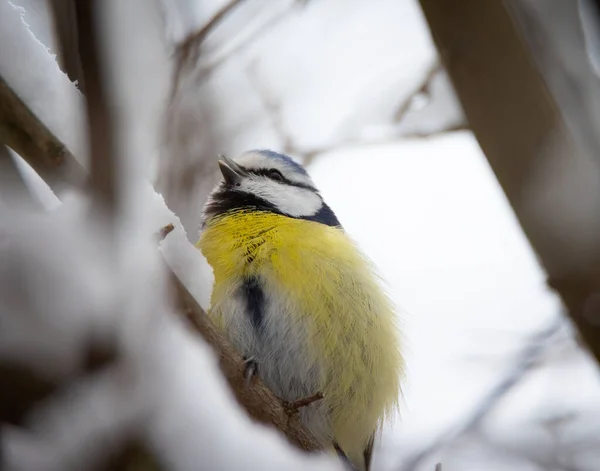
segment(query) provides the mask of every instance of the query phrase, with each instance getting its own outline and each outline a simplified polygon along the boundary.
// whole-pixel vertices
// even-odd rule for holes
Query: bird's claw
[[[248,357],[244,356],[244,370],[243,374],[245,387],[248,388],[252,380],[252,378],[258,374],[258,363],[253,356]]]

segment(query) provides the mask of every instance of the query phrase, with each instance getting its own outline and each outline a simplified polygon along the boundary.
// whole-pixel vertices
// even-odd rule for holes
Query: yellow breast
[[[232,296],[234,289],[245,276],[258,276],[285,296],[306,325],[307,339],[315,356],[307,361],[320,362],[323,371],[322,388],[330,412],[333,435],[344,450],[362,450],[384,414],[394,408],[399,397],[403,364],[400,352],[396,316],[369,263],[356,248],[343,230],[314,222],[287,217],[268,212],[238,211],[210,220],[197,244],[214,270],[213,307],[222,297]],[[216,314],[216,325],[222,322]]]

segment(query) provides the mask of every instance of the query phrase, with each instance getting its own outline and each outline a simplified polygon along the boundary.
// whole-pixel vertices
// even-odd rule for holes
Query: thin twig
[[[292,402],[284,402],[284,408],[288,414],[288,415],[292,415],[298,412],[302,408],[307,406],[324,398],[323,392],[318,392],[312,395]]]
[[[536,365],[540,356],[547,347],[549,342],[565,325],[565,317],[561,312],[557,317],[548,327],[534,335],[523,348],[515,365],[483,398],[477,405],[466,420],[458,426],[444,432],[431,444],[412,457],[404,467],[404,471],[412,471],[417,469],[421,462],[437,450],[450,443],[455,439],[476,428],[487,415],[508,392],[525,377],[528,372]]]
[[[209,21],[198,31],[191,34],[178,45],[175,52],[176,64],[174,70],[174,74],[171,94],[172,98],[179,89],[184,72],[197,62],[202,44],[208,36],[227,16],[231,12],[245,0],[231,0],[213,15]]]
[[[275,132],[281,140],[281,151],[286,154],[300,158],[305,166],[310,165],[316,156],[341,148],[351,146],[365,146],[386,143],[398,138],[413,139],[423,139],[443,135],[448,133],[469,129],[465,126],[459,125],[428,133],[413,133],[409,134],[397,132],[385,137],[368,140],[352,137],[346,140],[342,140],[329,145],[311,148],[302,148],[296,144],[293,134],[285,125],[285,121],[282,115],[282,102],[269,88],[265,82],[258,75],[258,64],[255,60],[247,68],[247,73],[250,84],[256,93],[270,121]],[[432,78],[441,68],[440,62],[436,62],[430,69],[422,83],[403,103],[401,109],[403,114],[409,110],[412,101],[417,94],[427,92]]]
[[[257,69],[259,64],[254,60],[247,68],[247,73],[249,81],[257,94],[268,116],[275,131],[282,141],[282,151],[286,154],[297,154],[297,150],[292,136],[288,129],[284,126],[284,120],[282,114],[282,108],[281,101],[271,92],[266,84],[258,75]]]
[[[443,136],[449,134],[461,131],[466,131],[471,130],[467,124],[454,124],[456,125],[447,126],[441,129],[429,132],[419,132],[415,131],[411,132],[403,132],[399,133],[399,137],[406,139],[427,139],[435,137]]]
[[[442,70],[442,66],[440,61],[437,59],[428,69],[419,86],[412,91],[402,102],[394,115],[394,122],[400,122],[410,110],[415,97],[422,94],[429,94],[430,92],[431,83],[436,74]]]
[[[257,40],[269,32],[283,20],[295,11],[295,7],[305,7],[309,2],[305,0],[295,0],[285,9],[275,14],[267,20],[257,26],[248,33],[237,39],[237,43],[226,51],[201,62],[199,65],[198,81],[205,80],[221,66],[228,61],[234,56],[253,44]]]
[[[468,130],[468,127],[458,126],[429,133],[413,133],[407,134],[399,131],[395,131],[381,138],[364,139],[358,138],[350,138],[346,140],[342,140],[328,145],[306,149],[294,147],[291,154],[302,158],[303,166],[308,166],[313,163],[315,158],[321,155],[347,147],[366,147],[393,143],[397,143],[399,139],[411,140],[428,139],[433,138],[460,131]]]
[[[241,4],[245,0],[231,0],[214,14],[210,20],[198,31],[189,35],[177,46],[176,53],[179,61],[184,61],[189,59],[192,52],[198,50],[205,39],[223,20],[228,14]]]

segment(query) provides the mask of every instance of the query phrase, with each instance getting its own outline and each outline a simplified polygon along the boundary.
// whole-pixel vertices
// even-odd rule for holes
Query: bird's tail
[[[375,434],[373,434],[369,440],[361,456],[354,457],[354,456],[349,457],[335,441],[333,445],[334,448],[340,459],[346,466],[348,471],[370,471],[371,465]]]

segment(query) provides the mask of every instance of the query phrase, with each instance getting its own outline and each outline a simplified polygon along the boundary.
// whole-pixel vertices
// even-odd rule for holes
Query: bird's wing
[[[365,465],[365,469],[366,471],[370,471],[371,464],[372,460],[372,456],[375,438],[375,434],[373,434],[369,440],[365,449],[363,453]]]

